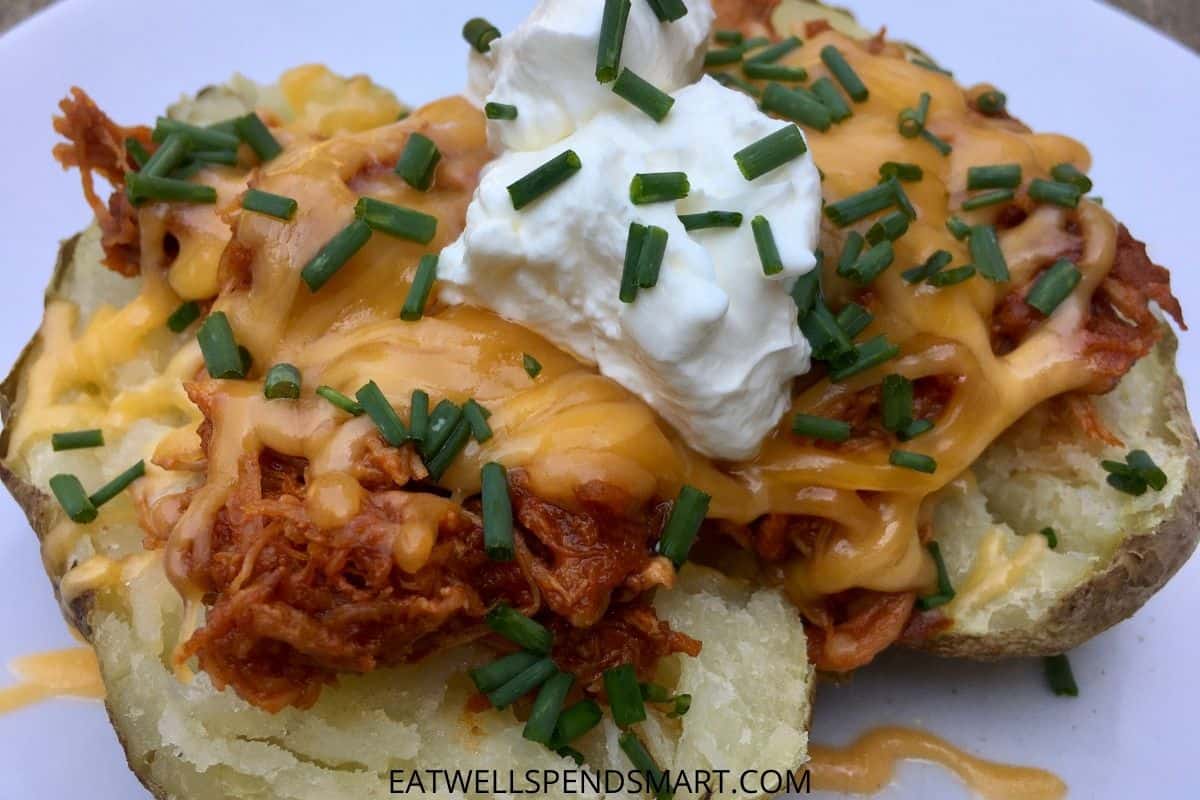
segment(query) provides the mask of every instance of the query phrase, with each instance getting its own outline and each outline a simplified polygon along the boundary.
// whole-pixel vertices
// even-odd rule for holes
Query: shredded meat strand
[[[824,607],[816,613],[809,612],[806,627],[809,657],[818,670],[841,673],[848,672],[868,664],[874,657],[897,641],[905,630],[915,605],[915,592],[885,593],[863,590],[852,590],[824,599]]]

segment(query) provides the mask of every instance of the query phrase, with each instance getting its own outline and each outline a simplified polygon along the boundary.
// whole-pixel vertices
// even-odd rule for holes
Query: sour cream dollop
[[[706,77],[674,93],[675,105],[660,124],[594,81],[594,43],[579,56],[541,79],[552,87],[573,79],[588,83],[589,104],[565,104],[515,99],[526,130],[503,133],[492,142],[501,154],[486,168],[467,213],[465,233],[441,254],[439,276],[443,301],[481,305],[532,329],[637,394],[678,431],[688,445],[709,456],[731,460],[750,458],[790,405],[792,378],[809,370],[810,347],[798,328],[790,290],[796,278],[814,268],[821,198],[819,175],[808,153],[750,182],[735,165],[734,153],[785,125],[762,114],[751,99]],[[544,63],[554,39],[537,35],[562,7],[601,6],[579,0],[547,0],[508,42],[498,39],[491,98],[502,103],[500,87],[524,85],[531,98],[539,92],[532,63]],[[647,11],[653,32],[638,33],[640,3],[634,3],[624,50],[632,58],[634,36],[669,38],[678,69],[663,63],[658,74],[687,83],[697,76],[712,13],[707,4],[691,2],[688,17],[705,20],[702,34],[660,23]],[[657,286],[641,290],[633,303],[620,302],[619,285],[631,222],[662,227],[670,234]],[[518,212],[513,209],[507,186],[568,148],[577,152],[583,166],[576,176]],[[630,199],[630,181],[636,173],[685,171],[691,194],[679,201],[635,206]],[[783,272],[765,277],[749,222],[759,213],[769,220],[784,266]],[[742,212],[741,227],[686,231],[677,215],[714,210]],[[577,31],[583,41],[598,40],[599,14],[591,14],[594,32]],[[538,124],[544,112],[551,123]]]

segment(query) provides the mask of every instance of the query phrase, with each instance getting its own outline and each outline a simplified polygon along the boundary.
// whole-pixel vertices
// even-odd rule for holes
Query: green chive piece
[[[667,779],[636,733],[632,730],[621,733],[618,740],[619,746],[636,770],[644,774],[646,786],[649,790],[654,792],[658,800],[666,800],[672,796],[669,788]]]
[[[1079,187],[1073,184],[1055,181],[1049,181],[1039,178],[1033,180],[1030,184],[1028,191],[1030,197],[1038,202],[1056,205],[1069,208],[1076,208],[1082,195]]]
[[[293,219],[299,206],[295,199],[250,188],[242,197],[242,208],[249,211],[266,215],[280,220],[287,221]]]
[[[208,372],[211,377],[218,379],[239,379],[245,377],[246,370],[229,322],[225,312],[218,311],[210,314],[201,325],[197,333],[197,337]]]
[[[932,132],[926,129],[921,131],[920,136],[934,146],[942,156],[948,156],[953,151],[953,147],[949,143],[942,139]]]
[[[944,75],[952,77],[954,73],[929,60],[919,57],[915,57],[910,59],[909,63],[924,69]]]
[[[649,4],[657,17],[662,22],[674,22],[686,15],[688,12],[687,8],[683,0],[649,0]]]
[[[423,443],[428,436],[429,428],[429,396],[424,390],[416,389],[411,394],[409,430],[410,438],[419,443]]]
[[[974,166],[968,169],[967,187],[969,190],[1015,188],[1021,184],[1022,178],[1022,169],[1020,164],[1000,164],[1002,165]]]
[[[994,282],[1006,282],[1010,280],[1010,275],[1004,254],[1000,246],[995,228],[991,225],[973,227],[970,236],[970,248],[972,259],[980,275]]]
[[[797,37],[791,36],[758,52],[747,60],[763,64],[772,64],[789,54],[802,45],[802,41]]]
[[[472,436],[480,443],[487,442],[494,434],[487,421],[488,411],[473,399],[469,399],[463,406],[464,417],[470,427]]]
[[[1141,496],[1147,491],[1148,485],[1142,478],[1135,473],[1131,474],[1125,474],[1117,472],[1113,472],[1106,476],[1106,482],[1114,489],[1133,496]],[[1103,467],[1114,462],[1102,462]]]
[[[837,323],[850,339],[855,338],[870,325],[874,318],[872,314],[865,308],[857,303],[850,302],[840,310],[836,316]]]
[[[919,97],[918,105],[914,108],[903,109],[898,116],[898,131],[906,138],[916,138],[925,128],[932,97],[928,92],[923,92]]]
[[[818,299],[809,313],[800,319],[800,327],[805,337],[811,344],[815,358],[833,363],[849,363],[856,353],[853,343],[825,304]]]
[[[191,148],[189,141],[182,133],[175,133],[167,136],[140,169],[138,174],[152,176],[165,176],[170,173],[184,161]]]
[[[1002,92],[997,90],[993,90],[981,94],[976,100],[976,108],[984,115],[993,117],[1005,115],[1006,111],[1007,96]]]
[[[711,77],[723,86],[738,90],[753,97],[759,97],[762,91],[757,87],[729,73],[719,72],[710,74]]]
[[[1048,547],[1051,549],[1056,549],[1058,544],[1058,538],[1055,529],[1051,527],[1045,527],[1038,533],[1047,539]]]
[[[635,669],[632,664],[625,664],[606,670],[603,675],[603,680],[614,721],[619,726],[623,728],[644,721],[647,717]]]
[[[687,231],[715,228],[737,228],[742,224],[743,216],[742,212],[719,211],[710,211],[697,213],[678,215],[679,220]]]
[[[912,421],[907,427],[902,430],[897,432],[897,437],[901,442],[906,442],[916,438],[932,429],[935,425],[932,421],[924,419],[918,419]]]
[[[372,229],[364,220],[356,219],[329,240],[305,266],[301,272],[301,277],[312,292],[316,292],[346,264],[368,241],[372,233]]]
[[[559,671],[550,658],[542,658],[518,674],[500,687],[487,694],[490,703],[497,709],[505,708],[522,697],[538,688]]]
[[[149,153],[139,140],[132,137],[127,137],[124,142],[124,147],[127,155],[130,160],[139,171],[142,170],[151,157]]]
[[[103,433],[99,428],[74,431],[53,433],[51,437],[52,451],[60,451],[100,447],[104,445]]]
[[[917,219],[917,212],[900,183],[897,179],[891,178],[881,185],[890,186],[894,194],[897,207],[907,215],[912,220]]]
[[[742,68],[744,74],[749,78],[760,80],[766,80],[797,83],[808,80],[808,72],[803,68],[763,62],[757,59],[752,59],[744,62]]]
[[[920,165],[909,163],[889,161],[880,166],[879,173],[882,180],[894,179],[905,182],[914,182],[923,180],[923,170]]]
[[[1160,491],[1166,486],[1168,479],[1164,471],[1157,465],[1146,451],[1138,449],[1130,452],[1126,458],[1127,464],[1136,471],[1139,476],[1155,491]]]
[[[778,83],[773,82],[768,84],[762,95],[761,108],[765,111],[795,122],[799,122],[821,131],[828,130],[832,123],[832,118],[827,108],[819,100],[786,88]]]
[[[889,463],[895,466],[930,474],[936,471],[936,462],[933,458],[926,455],[902,450],[893,450],[889,457]]]
[[[470,427],[465,419],[461,418],[449,432],[442,447],[435,452],[425,463],[426,468],[434,482],[439,481],[466,445],[470,437]]]
[[[792,431],[795,435],[824,441],[839,442],[846,442],[851,437],[851,425],[844,421],[817,416],[802,414],[795,414],[792,421]]]
[[[507,188],[514,210],[519,210],[566,181],[581,169],[581,162],[577,154],[572,150],[566,150],[508,186]],[[629,4],[629,0],[625,0],[626,8]]]
[[[357,402],[327,385],[321,385],[315,390],[315,394],[321,397],[339,409],[353,416],[359,416],[364,413],[364,409]]]
[[[500,37],[502,33],[494,25],[484,18],[477,17],[469,20],[463,25],[462,35],[469,45],[481,54],[489,52],[491,42]]]
[[[485,115],[487,119],[498,120],[513,120],[517,119],[519,113],[518,108],[514,105],[495,102],[487,102],[484,107]]]
[[[559,672],[548,679],[542,686],[536,698],[522,734],[525,739],[549,745],[553,737],[557,721],[561,715],[566,696],[574,681],[574,676],[569,673]]]
[[[501,603],[490,610],[485,617],[485,623],[491,630],[511,642],[528,651],[542,655],[550,654],[554,639],[552,632],[536,621],[522,614],[507,604]]]
[[[385,441],[393,447],[401,447],[408,439],[408,433],[401,419],[378,385],[372,380],[356,391],[356,400],[374,423]]]
[[[784,266],[768,220],[763,215],[756,215],[751,222],[752,231],[764,275],[769,276],[780,274],[783,270]]]
[[[145,475],[145,462],[140,460],[90,495],[88,499],[95,508],[99,508],[117,496],[136,480]]]
[[[1087,175],[1070,163],[1062,163],[1052,167],[1051,174],[1055,181],[1075,186],[1082,193],[1090,192],[1094,188],[1093,183]]]
[[[267,400],[282,399],[296,399],[300,397],[301,375],[299,371],[294,365],[287,363],[279,363],[272,366],[268,371],[264,380],[264,395]]]
[[[918,605],[925,611],[945,604],[951,601],[955,595],[955,591],[950,581],[949,574],[937,541],[930,541],[926,546],[936,566],[938,589],[936,594],[919,598]]]
[[[853,115],[853,111],[838,88],[829,78],[824,77],[817,80],[811,85],[810,90],[826,107],[829,111],[833,122],[839,123]]]
[[[50,479],[49,484],[52,491],[63,510],[72,521],[82,524],[90,523],[96,519],[98,512],[94,505],[90,500],[78,478],[72,474],[65,473],[55,475]]]
[[[642,244],[640,248],[636,271],[638,287],[643,290],[656,286],[663,260],[668,239],[668,232],[660,227],[652,225],[646,227]]]
[[[393,171],[416,190],[427,191],[433,183],[436,168],[442,157],[439,149],[435,142],[422,134],[414,132],[409,137]]]
[[[422,453],[425,458],[432,458],[443,446],[462,420],[462,409],[457,405],[448,399],[444,399],[434,408],[429,421],[428,434],[423,443]]]
[[[407,321],[415,321],[422,318],[437,276],[438,254],[425,254],[420,260],[400,314],[401,319]]]
[[[585,699],[576,703],[562,712],[559,716],[552,741],[553,745],[564,746],[568,743],[577,739],[599,724],[603,717],[603,713],[599,705],[592,699]]]
[[[953,256],[948,250],[938,250],[929,257],[924,264],[902,272],[902,277],[907,283],[914,284],[927,280],[938,273],[951,263]]]
[[[1045,657],[1043,661],[1045,675],[1051,691],[1057,696],[1078,697],[1079,691],[1068,658],[1065,654]]]
[[[605,0],[599,37],[595,75],[596,80],[601,83],[608,83],[617,77],[619,69],[623,42],[627,21],[631,8],[631,0]]]
[[[882,422],[885,429],[894,433],[907,428],[913,420],[913,382],[899,374],[890,374],[884,377],[881,386],[881,408]]]
[[[847,273],[847,277],[861,285],[868,285],[894,262],[894,248],[891,241],[884,240],[876,244],[864,253]]]
[[[180,333],[190,326],[195,320],[199,318],[201,311],[200,305],[195,301],[185,301],[171,313],[167,320],[167,325],[168,329],[175,333]]]
[[[356,204],[355,216],[369,225],[373,231],[378,231],[399,238],[426,244],[435,237],[438,221],[436,217],[397,205],[369,197],[361,197]]]
[[[876,245],[884,241],[894,242],[908,231],[910,221],[908,215],[901,211],[897,211],[890,214],[877,221],[868,231],[866,235],[866,241],[872,245]]]
[[[862,253],[865,243],[864,237],[856,231],[851,231],[845,240],[837,268],[837,272],[840,276],[849,278],[852,274],[854,267]]]
[[[200,127],[165,117],[158,117],[152,136],[153,142],[164,143],[173,134],[180,134],[185,138],[191,149],[224,150],[236,150],[240,143],[237,135],[217,129]]]
[[[482,510],[485,553],[490,560],[501,562],[512,561],[514,557],[513,516],[506,469],[498,462],[489,462],[481,469],[482,497]]]
[[[770,39],[765,36],[756,36],[745,40],[743,43],[743,50],[746,52],[770,45]]]
[[[790,124],[734,153],[734,159],[741,173],[747,180],[751,181],[785,164],[807,152],[807,146],[800,130],[795,124]]]
[[[208,166],[205,162],[189,157],[183,164],[170,172],[166,177],[178,181],[188,181],[202,170]],[[139,200],[135,205],[145,201]],[[127,185],[127,192],[131,191]]]
[[[198,204],[214,204],[217,200],[216,188],[173,178],[161,177],[144,172],[126,174],[126,188],[131,201],[136,205],[140,205],[148,201],[179,202]]]
[[[629,192],[631,202],[638,205],[677,200],[688,196],[690,189],[690,183],[685,172],[658,172],[656,173],[636,173],[631,180]]]
[[[974,276],[977,271],[975,265],[965,265],[956,268],[938,272],[928,278],[927,281],[930,285],[940,288],[951,286],[964,282]]]
[[[252,112],[234,120],[234,125],[239,137],[251,148],[262,162],[268,162],[282,153],[283,149],[257,113]]]
[[[971,226],[956,216],[952,216],[946,221],[946,226],[949,232],[959,241],[965,240],[970,234],[971,230]]]
[[[724,48],[714,49],[709,49],[705,55],[703,65],[706,67],[723,66],[736,63],[742,60],[745,50],[745,45],[739,45]]]
[[[1062,259],[1041,274],[1026,297],[1026,303],[1039,311],[1048,317],[1070,294],[1079,283],[1082,276],[1077,267],[1068,260]]]
[[[882,334],[856,347],[854,360],[845,366],[830,372],[831,379],[836,382],[841,381],[886,362],[899,355],[899,348],[888,341]]]
[[[676,499],[658,544],[658,552],[673,562],[678,569],[685,562],[707,513],[711,497],[706,493],[689,485],[683,485]]]
[[[667,115],[675,102],[673,98],[627,68],[623,68],[611,87],[612,91],[642,111],[657,122],[661,122]]]
[[[889,182],[877,185],[860,193],[826,205],[824,209],[825,216],[840,227],[845,227],[876,213],[891,207],[897,202],[893,183]]]
[[[486,694],[499,688],[542,659],[538,654],[524,651],[519,651],[480,667],[469,670],[468,674],[479,691]]]
[[[229,166],[236,166],[239,162],[237,151],[231,150],[196,150],[191,153],[191,160],[205,164],[219,164]]]
[[[715,41],[722,44],[733,45],[742,44],[744,37],[741,31],[734,30],[717,30],[714,35]]]
[[[866,101],[869,96],[869,91],[838,48],[832,45],[827,45],[821,52],[820,56],[826,66],[846,92],[853,100],[860,103]]]
[[[1013,189],[999,189],[981,193],[964,201],[961,206],[963,211],[972,211],[998,204],[1012,201],[1015,197],[1015,193]]]
[[[522,357],[522,366],[531,379],[536,379],[542,370],[542,364],[531,354],[525,353]]]
[[[819,256],[817,266],[812,270],[797,278],[790,293],[797,307],[798,319],[803,318],[813,307],[820,292],[820,278],[821,260]]]

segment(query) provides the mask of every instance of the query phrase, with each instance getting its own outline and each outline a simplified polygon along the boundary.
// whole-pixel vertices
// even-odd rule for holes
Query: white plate
[[[41,296],[59,239],[86,224],[89,216],[74,173],[65,174],[52,162],[50,115],[71,84],[82,85],[117,121],[149,121],[180,94],[226,78],[235,69],[264,82],[295,64],[321,60],[342,73],[366,72],[411,103],[458,91],[464,80],[465,46],[457,34],[464,18],[484,12],[503,29],[512,29],[532,1],[442,0],[436,3],[227,0],[151,4],[134,0],[68,0],[0,38],[0,94],[7,108],[0,134],[4,177],[0,213],[5,302],[0,322],[0,365],[7,367],[40,321]],[[892,35],[918,43],[966,82],[992,80],[1007,91],[1013,111],[1036,128],[1073,134],[1090,144],[1096,161],[1092,175],[1108,206],[1150,245],[1152,257],[1176,268],[1173,281],[1186,309],[1200,314],[1196,197],[1200,182],[1200,118],[1195,105],[1200,59],[1140,24],[1090,0],[1039,2],[929,0],[900,4],[883,0],[844,0],[869,25],[888,24]],[[1119,795],[1158,797],[1194,796],[1195,720],[1200,703],[1193,673],[1200,657],[1193,610],[1200,604],[1200,562],[1194,561],[1135,618],[1072,654],[1082,697],[1066,701],[1049,695],[1034,661],[988,666],[950,663],[898,653],[863,671],[847,686],[821,688],[813,734],[819,742],[842,743],[867,726],[888,723],[922,726],[988,758],[1050,767],[1067,781],[1076,797]],[[100,705],[62,700],[0,717],[0,798],[66,798],[80,793],[94,800],[125,800],[147,796],[130,773]],[[0,660],[71,643],[52,599],[33,537],[16,505],[4,493],[0,514]],[[963,797],[961,786],[935,767],[903,766],[889,797]],[[1179,362],[1193,397],[1200,386],[1199,344],[1185,336]]]

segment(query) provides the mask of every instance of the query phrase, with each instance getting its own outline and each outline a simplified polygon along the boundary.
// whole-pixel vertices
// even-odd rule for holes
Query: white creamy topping
[[[438,269],[443,300],[484,306],[536,331],[642,397],[698,451],[720,459],[749,459],[790,405],[792,378],[809,370],[809,348],[796,323],[796,310],[789,291],[796,277],[813,269],[819,228],[820,186],[817,169],[807,154],[751,182],[744,179],[732,154],[785,125],[760,113],[750,98],[706,78],[675,93],[675,106],[660,124],[595,82],[592,72],[600,14],[584,14],[595,30],[577,33],[586,52],[560,64],[537,85],[530,63],[549,58],[535,33],[564,9],[603,5],[580,1],[544,2],[529,23],[492,46],[504,54],[492,76],[496,87],[520,83],[505,70],[521,70],[528,92],[517,101],[527,134],[544,142],[535,149],[505,149],[484,171],[460,239],[443,251]],[[658,283],[627,305],[617,296],[630,222],[661,226],[670,234]],[[507,186],[568,148],[583,161],[579,173],[519,212],[513,209]],[[690,196],[677,202],[633,205],[628,184],[636,172],[685,171],[691,183]],[[706,20],[700,33],[679,29],[691,49],[683,53],[672,26],[648,18],[679,63],[693,65],[674,74],[683,83],[696,76],[712,9],[699,1],[689,2],[689,17]],[[759,213],[769,219],[785,267],[782,274],[764,277],[749,222]],[[741,227],[686,231],[676,215],[710,210],[739,211],[745,216]],[[589,83],[591,106],[535,103],[538,88]],[[649,4],[635,1],[622,63],[633,64],[636,10]],[[553,124],[541,126],[533,109],[547,109]],[[503,102],[497,87],[487,97]],[[510,46],[520,40],[532,53]]]

